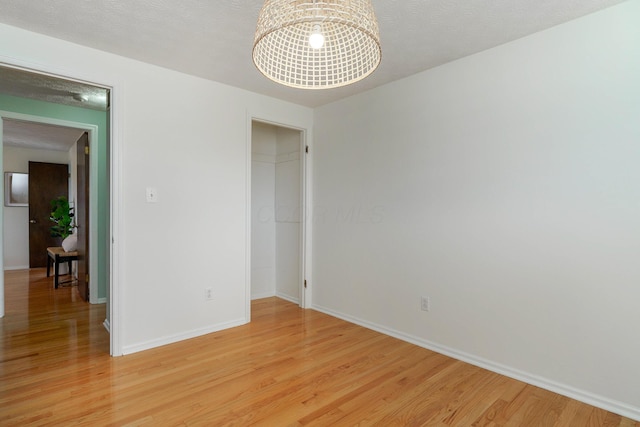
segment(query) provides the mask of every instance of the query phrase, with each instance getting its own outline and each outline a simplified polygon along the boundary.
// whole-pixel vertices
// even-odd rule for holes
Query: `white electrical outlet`
[[[205,297],[208,301],[209,300],[213,299],[213,292],[212,288],[206,288],[205,291]]]
[[[422,297],[421,298],[421,310],[424,311],[430,311],[430,299],[428,296],[424,296]]]

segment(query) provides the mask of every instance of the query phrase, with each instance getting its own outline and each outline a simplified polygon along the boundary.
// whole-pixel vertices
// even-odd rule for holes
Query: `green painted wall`
[[[109,210],[108,198],[108,174],[107,113],[94,110],[74,107],[0,94],[0,110],[70,121],[89,124],[98,125],[98,193],[97,197],[98,211],[98,223],[97,227],[98,233],[98,264],[97,268],[98,274],[98,298],[106,298],[107,294],[108,255],[107,250]]]

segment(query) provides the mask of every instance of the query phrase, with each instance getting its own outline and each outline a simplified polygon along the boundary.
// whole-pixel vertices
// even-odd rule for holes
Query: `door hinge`
[[[85,147],[85,155],[89,155],[89,146],[85,146],[84,149]]]
[[[304,287],[306,290],[307,286],[307,281],[305,278],[304,283]]]
[[[309,148],[308,144],[305,148],[305,152],[308,153],[309,153]]]
[[[89,274],[86,274],[85,276],[85,280],[88,285],[89,282]]]

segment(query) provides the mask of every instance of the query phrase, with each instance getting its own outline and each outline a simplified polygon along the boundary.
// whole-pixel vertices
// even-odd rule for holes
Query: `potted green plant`
[[[68,199],[64,196],[60,196],[50,202],[52,210],[50,216],[50,220],[55,224],[50,228],[52,237],[60,237],[64,239],[72,234],[74,226],[73,221],[74,214],[73,212],[73,208],[70,207]]]

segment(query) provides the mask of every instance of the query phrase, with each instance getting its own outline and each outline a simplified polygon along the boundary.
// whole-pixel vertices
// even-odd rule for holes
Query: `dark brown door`
[[[47,256],[46,247],[61,246],[61,238],[52,238],[50,229],[53,224],[50,220],[51,206],[51,201],[60,196],[68,197],[68,165],[36,162],[29,162],[29,182],[28,186],[29,206],[29,268],[46,267],[47,263]]]
[[[89,269],[89,211],[88,207],[89,199],[89,151],[88,134],[85,132],[77,142],[77,199],[75,209],[75,215],[77,227],[78,253],[78,290],[81,296],[85,301],[89,301],[89,279],[88,275]]]

